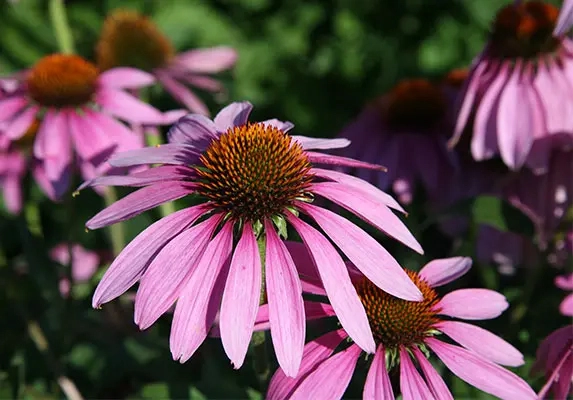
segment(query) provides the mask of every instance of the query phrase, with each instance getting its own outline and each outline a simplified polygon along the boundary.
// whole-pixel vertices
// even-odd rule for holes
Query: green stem
[[[165,217],[177,211],[176,210],[174,202],[170,201],[162,204],[159,207],[161,217]],[[155,134],[147,134],[146,139],[148,146],[157,147],[163,144],[162,135],[159,133]]]
[[[254,332],[251,341],[253,350],[254,364],[254,368],[259,380],[260,384],[264,388],[269,377],[270,373],[270,368],[266,340],[266,336],[267,332],[263,331],[257,331],[259,332]],[[257,242],[261,259],[261,266],[262,270],[261,277],[260,305],[264,305],[267,301],[265,279],[265,268],[266,246],[266,238],[262,231],[257,241]]]
[[[64,3],[64,0],[50,0],[49,11],[51,22],[57,40],[59,51],[64,54],[74,54],[75,52],[73,38],[69,24]]]
[[[119,222],[114,224],[109,227],[110,231],[110,236],[112,244],[112,248],[114,256],[117,256],[123,249],[125,245],[125,232],[123,223]],[[104,193],[104,199],[107,206],[109,206],[117,201],[117,195],[116,191],[114,187],[107,187]]]

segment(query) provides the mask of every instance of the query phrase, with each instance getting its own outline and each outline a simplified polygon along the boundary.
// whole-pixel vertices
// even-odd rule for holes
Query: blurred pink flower
[[[532,372],[545,372],[547,382],[538,394],[539,399],[544,399],[550,390],[552,390],[554,397],[548,397],[560,400],[568,399],[571,392],[573,377],[573,325],[570,324],[555,331],[545,338],[538,348],[535,362],[532,368]]]
[[[479,161],[489,159],[499,154],[506,165],[515,170],[526,164],[538,173],[546,172],[551,147],[556,142],[563,147],[573,144],[573,97],[570,89],[573,85],[573,77],[570,73],[573,67],[573,42],[567,37],[557,37],[552,35],[558,13],[554,6],[538,1],[516,2],[502,8],[497,15],[488,44],[473,64],[461,95],[454,133],[450,143],[457,144],[465,130],[467,135],[472,134],[471,151],[474,158]],[[470,124],[473,129],[466,129]]]
[[[67,243],[62,243],[54,247],[50,252],[50,257],[55,261],[63,265],[68,265],[70,262],[70,250],[72,258],[71,264],[72,272],[72,277],[74,281],[79,283],[89,281],[98,268],[100,261],[99,256],[94,252],[87,250],[78,244],[71,244],[71,249]],[[64,278],[60,280],[60,291],[63,297],[67,297],[70,290],[70,283],[68,279]]]
[[[434,260],[424,266],[419,273],[408,271],[409,275],[424,295],[424,301],[417,303],[399,299],[381,291],[359,272],[351,267],[353,282],[365,307],[377,346],[364,386],[363,399],[395,399],[388,371],[399,365],[400,391],[404,400],[425,399],[454,399],[442,378],[429,361],[430,349],[458,377],[481,390],[503,399],[535,399],[536,395],[522,379],[499,365],[519,366],[524,363],[522,354],[503,339],[477,326],[449,319],[482,320],[496,318],[509,306],[503,295],[487,289],[457,289],[440,298],[435,288],[456,280],[470,269],[471,259],[463,257]],[[271,379],[267,395],[268,400],[289,399],[342,399],[363,351],[354,343],[347,345],[348,335],[344,327],[309,342],[305,347],[300,371],[296,378],[288,378],[280,368]],[[310,257],[301,244],[289,242],[288,247],[304,274],[303,291],[316,295],[325,295]],[[335,310],[327,303],[305,301],[308,320],[336,316]],[[255,329],[267,329],[269,324],[268,306],[263,304],[258,311]],[[452,345],[438,339],[441,333],[461,345]],[[338,353],[339,346],[344,346]]]
[[[562,276],[557,277],[555,281],[556,286],[564,290],[573,291],[573,273]],[[573,316],[573,293],[569,293],[561,303],[560,306],[560,312],[564,315],[569,316]]]
[[[566,34],[570,30],[573,23],[573,0],[564,0],[560,11],[559,15],[553,34],[556,36],[561,36]]]
[[[433,199],[441,195],[446,179],[453,171],[456,164],[455,156],[446,147],[448,127],[447,117],[450,101],[444,89],[423,79],[402,80],[389,93],[368,105],[360,115],[340,132],[338,136],[352,140],[350,146],[344,150],[344,155],[367,162],[380,164],[386,166],[388,171],[357,170],[356,175],[385,190],[392,189],[402,204],[410,204],[419,183],[429,198]]]
[[[71,55],[53,54],[40,59],[32,68],[0,81],[0,85],[10,86],[12,90],[0,99],[0,135],[12,143],[27,141],[34,159],[39,163],[37,170],[41,181],[47,181],[51,189],[45,190],[50,199],[56,200],[66,191],[75,159],[85,179],[91,179],[101,172],[102,163],[112,152],[143,147],[143,139],[114,118],[131,123],[163,124],[169,122],[160,111],[128,94],[124,89],[138,88],[152,83],[155,78],[147,73],[130,68],[117,68],[100,74],[97,68],[80,57]],[[37,131],[29,129],[38,123]]]
[[[5,207],[11,213],[16,214],[20,212],[23,204],[22,195],[21,182],[26,173],[26,161],[21,152],[13,148],[9,147],[9,143],[2,144],[1,142],[8,142],[0,135],[0,190],[2,191]]]
[[[215,93],[222,93],[224,89],[220,82],[208,76],[232,68],[237,59],[237,53],[233,48],[222,46],[203,49],[191,50],[176,55],[171,42],[148,17],[133,11],[119,9],[111,13],[105,20],[96,50],[97,64],[102,70],[122,66],[134,67],[152,73],[163,87],[191,111],[205,115],[210,115],[207,106],[192,91],[187,88],[186,84]]]
[[[170,131],[168,144],[114,155],[109,162],[118,168],[144,164],[168,164],[127,176],[105,176],[86,183],[81,187],[104,185],[145,186],[103,210],[86,223],[87,228],[94,229],[128,219],[167,201],[195,194],[199,204],[172,214],[151,225],[128,245],[114,261],[102,279],[94,295],[93,306],[97,307],[115,298],[140,281],[135,302],[135,321],[142,330],[148,328],[177,301],[172,326],[170,346],[174,358],[183,362],[189,359],[206,337],[220,306],[221,337],[225,349],[236,368],[241,367],[246,354],[260,297],[262,274],[257,238],[266,237],[265,279],[273,329],[271,333],[279,364],[293,377],[298,370],[304,344],[305,324],[302,294],[296,266],[279,235],[285,235],[288,223],[296,230],[310,251],[333,305],[343,325],[359,346],[369,352],[376,350],[365,313],[340,255],[327,238],[331,239],[376,285],[400,298],[420,300],[422,295],[392,256],[366,232],[346,219],[326,209],[311,204],[315,196],[321,196],[341,206],[420,253],[421,247],[403,223],[390,209],[403,211],[393,198],[369,184],[354,177],[314,166],[320,164],[379,169],[379,166],[313,151],[345,147],[349,141],[342,139],[317,139],[286,134],[294,124],[273,119],[261,122],[247,122],[253,105],[244,102],[231,104],[220,111],[213,121],[199,114],[191,114],[179,121]],[[316,222],[326,235],[299,218],[299,213],[304,213]],[[373,268],[374,261],[382,261],[380,266]]]

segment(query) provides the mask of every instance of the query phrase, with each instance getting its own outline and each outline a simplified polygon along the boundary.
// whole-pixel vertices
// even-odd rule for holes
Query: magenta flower
[[[87,250],[78,244],[71,244],[69,247],[67,243],[62,243],[54,247],[50,252],[50,257],[55,261],[63,265],[68,265],[70,262],[70,250],[71,252],[71,261],[72,277],[75,282],[80,283],[89,281],[96,271],[100,262],[99,256],[94,252]],[[70,281],[66,278],[61,278],[59,285],[61,295],[67,297],[71,288],[70,285]]]
[[[572,143],[573,139],[572,121],[573,99],[569,89],[573,84],[569,71],[573,66],[573,42],[567,37],[557,37],[552,34],[559,11],[554,6],[538,1],[517,1],[500,9],[493,25],[490,40],[481,54],[474,62],[462,92],[456,124],[451,144],[457,143],[468,125],[472,127],[466,135],[472,132],[471,151],[474,158],[479,161],[499,155],[508,167],[515,170],[526,164],[538,173],[547,171],[550,150],[554,142]]]
[[[156,109],[126,93],[124,89],[138,88],[152,83],[154,78],[147,73],[130,68],[120,68],[100,73],[96,67],[80,57],[71,55],[54,54],[42,58],[30,69],[5,80],[1,83],[14,89],[0,100],[0,125],[4,126],[2,135],[12,142],[22,141],[34,123],[40,123],[34,138],[30,140],[33,157],[41,163],[41,168],[52,189],[47,194],[54,194],[53,199],[60,197],[67,188],[72,168],[76,161],[85,179],[93,178],[104,160],[114,151],[143,147],[143,138],[132,132],[115,118],[131,123],[166,124],[164,115]]]
[[[360,115],[337,135],[351,140],[351,145],[343,151],[345,155],[367,162],[380,164],[386,166],[388,171],[375,171],[363,169],[355,171],[356,175],[385,190],[392,189],[402,204],[411,203],[417,184],[421,184],[427,195],[432,199],[440,196],[448,176],[452,174],[456,163],[453,153],[449,152],[446,145],[448,128],[446,123],[449,103],[447,93],[440,87],[422,79],[403,80],[387,94],[380,99],[368,105]]]
[[[538,394],[539,399],[544,399],[550,390],[552,391],[555,399],[567,399],[572,392],[573,370],[573,325],[570,324],[566,326],[556,330],[545,338],[537,350],[536,361],[532,368],[532,372],[545,372],[547,378],[547,382]]]
[[[458,377],[483,391],[503,399],[535,399],[536,395],[522,379],[499,365],[518,366],[524,363],[521,353],[501,338],[477,326],[448,319],[441,316],[470,320],[483,320],[497,317],[509,306],[503,295],[487,289],[459,289],[440,297],[434,289],[460,277],[468,271],[471,265],[471,259],[463,257],[434,260],[424,266],[419,273],[407,271],[424,296],[423,302],[408,302],[381,291],[358,271],[351,269],[354,285],[366,310],[376,343],[377,349],[370,366],[363,391],[363,399],[395,399],[388,371],[399,367],[400,389],[403,399],[454,399],[440,375],[429,362],[430,350]],[[363,351],[354,343],[347,344],[349,335],[343,327],[309,342],[305,347],[300,371],[296,378],[288,378],[280,368],[271,379],[267,395],[268,400],[285,399],[342,399]],[[298,243],[289,243],[288,248],[299,263],[299,270],[305,270],[304,291],[316,295],[325,295],[308,253]],[[307,319],[317,319],[335,316],[336,312],[329,304],[306,301]],[[267,329],[269,319],[268,306],[262,305],[258,313],[256,329]],[[444,334],[461,346],[447,343],[437,338]]]
[[[231,69],[237,60],[237,52],[232,48],[223,46],[187,51],[176,55],[171,42],[149,18],[136,12],[128,10],[116,10],[106,18],[96,50],[97,64],[103,70],[121,66],[133,67],[152,73],[162,86],[178,101],[183,104],[193,112],[202,114],[209,115],[208,109],[201,99],[185,86],[190,85],[214,93],[223,93],[224,89],[223,85],[208,75]]]
[[[9,143],[2,137],[0,132],[0,190],[2,191],[5,207],[11,213],[16,214],[20,212],[23,204],[21,182],[26,173],[26,161],[23,155],[18,151],[9,147]]]
[[[419,244],[391,209],[402,210],[394,199],[369,184],[351,176],[317,167],[316,163],[378,169],[375,165],[313,151],[346,146],[348,141],[341,139],[316,139],[286,134],[294,124],[274,119],[256,123],[247,122],[253,105],[245,102],[231,104],[220,111],[213,121],[197,114],[184,117],[169,131],[169,144],[114,155],[109,162],[118,168],[144,164],[167,164],[129,176],[109,176],[96,179],[83,186],[112,185],[145,186],[102,211],[87,222],[86,227],[94,229],[125,220],[167,201],[193,195],[199,204],[172,214],[151,225],[127,246],[111,265],[94,294],[93,305],[97,307],[115,298],[140,281],[135,302],[135,321],[142,330],[148,328],[177,301],[173,321],[170,344],[173,357],[183,362],[188,360],[205,338],[220,307],[220,322],[222,342],[235,367],[240,367],[244,361],[260,297],[262,274],[257,239],[265,238],[265,280],[272,324],[272,338],[279,362],[288,375],[294,376],[298,370],[304,344],[305,322],[301,287],[296,266],[279,235],[285,236],[288,223],[296,230],[311,253],[332,304],[349,334],[365,351],[373,352],[375,348],[367,317],[341,257],[328,238],[367,276],[381,288],[402,299],[421,300],[421,294],[393,257],[367,233],[343,217],[311,203],[316,195],[330,200],[417,251],[423,252]],[[299,218],[299,212],[308,215],[327,235]],[[379,267],[373,268],[374,262],[382,261]]]
[[[556,286],[564,290],[573,291],[573,273],[562,276],[557,277],[555,281]],[[565,298],[560,305],[560,312],[564,315],[569,316],[573,316],[573,293],[569,293]]]
[[[556,26],[552,34],[556,36],[561,36],[566,34],[570,29],[573,24],[573,0],[564,0],[560,11]]]

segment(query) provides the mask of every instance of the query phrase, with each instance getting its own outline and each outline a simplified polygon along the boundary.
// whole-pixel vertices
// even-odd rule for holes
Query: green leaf
[[[518,233],[530,237],[534,236],[535,230],[534,224],[528,216],[520,210],[504,200],[493,196],[480,196],[472,200],[471,205],[471,212],[474,223],[489,225],[496,228],[501,231]]]

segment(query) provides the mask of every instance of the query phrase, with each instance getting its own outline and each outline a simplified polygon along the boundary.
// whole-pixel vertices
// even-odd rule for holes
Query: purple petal
[[[301,284],[297,274],[297,271],[289,252],[275,231],[272,222],[268,220],[265,223],[266,245],[265,270],[266,280],[266,289],[269,307],[269,315],[272,341],[279,364],[287,376],[296,377],[301,361],[305,338],[305,318]]]
[[[374,353],[376,348],[366,314],[363,306],[350,279],[347,268],[335,249],[323,235],[312,227],[288,212],[287,214],[288,220],[300,235],[317,269],[329,299],[342,325],[356,344],[369,353]]]
[[[560,288],[564,290],[573,290],[573,273],[569,273],[571,274],[556,277],[555,281],[555,285]]]
[[[428,263],[420,270],[419,275],[422,278],[432,287],[438,287],[451,282],[459,278],[469,271],[473,262],[470,257],[452,257],[450,258],[432,260]]]
[[[108,161],[113,167],[128,167],[137,165],[152,164],[164,164],[187,165],[194,164],[198,158],[198,152],[193,146],[176,143],[169,143],[155,147],[149,147],[127,151],[113,155]]]
[[[200,98],[184,85],[178,82],[167,74],[157,71],[157,78],[167,91],[178,101],[186,106],[190,111],[203,115],[209,115],[209,111],[207,107]]]
[[[418,361],[418,362],[425,376],[428,387],[433,394],[434,398],[442,400],[453,400],[453,397],[447,386],[442,378],[435,369],[432,365],[426,358],[424,354],[415,346],[410,349]]]
[[[199,262],[206,253],[206,249],[211,239],[212,234],[220,219],[219,217],[211,217],[181,233],[164,246],[153,259],[143,275],[135,298],[134,317],[135,323],[143,330],[148,328],[164,313],[172,306],[189,280],[192,272],[196,269]],[[212,270],[218,269],[218,265],[213,265]]]
[[[91,160],[103,153],[109,152],[118,145],[113,142],[107,134],[99,128],[96,121],[91,118],[89,114],[81,116],[75,113],[69,113],[68,121],[72,138],[74,142],[76,151],[80,158],[84,160]]]
[[[524,363],[523,355],[514,347],[499,337],[484,329],[467,323],[456,321],[442,321],[435,327],[444,333],[464,347],[498,364],[515,367],[523,365]]]
[[[243,102],[234,102],[223,108],[214,118],[214,122],[218,132],[226,132],[230,128],[237,126],[241,126],[246,124],[249,116],[254,106],[249,102],[245,101]]]
[[[312,258],[304,244],[299,242],[286,241],[285,244],[300,274],[308,278],[316,279],[320,279],[320,276]]]
[[[100,85],[107,86],[117,89],[136,89],[150,85],[155,82],[155,77],[149,73],[130,67],[117,67],[103,72],[99,77],[98,81]]]
[[[423,295],[396,260],[374,239],[363,230],[346,219],[326,209],[299,202],[296,206],[312,217],[331,239],[360,271],[379,288],[399,298],[412,301],[423,301]]]
[[[560,10],[558,19],[553,32],[553,36],[561,36],[566,34],[570,29],[573,24],[573,1],[569,0],[564,0]]]
[[[470,320],[475,320],[490,319],[498,317],[509,306],[505,297],[501,294],[491,290],[485,289],[460,289],[449,293],[444,296],[435,307],[440,310],[440,314],[452,317]]]
[[[445,365],[449,369],[457,376],[471,385],[485,392],[503,399],[512,400],[516,400],[537,399],[536,395],[526,382],[511,372],[469,351],[454,345],[447,344],[433,338],[429,338],[425,340],[429,346],[438,356]]]
[[[178,121],[168,132],[168,138],[170,143],[178,143],[191,145],[195,148],[202,150],[206,149],[213,139],[217,138],[217,132],[214,122],[203,115],[195,114],[189,114]]]
[[[1,187],[3,195],[5,206],[8,211],[13,214],[18,214],[22,209],[23,204],[22,191],[22,185],[20,176],[9,176],[2,179],[0,178]]]
[[[250,224],[245,222],[241,237],[236,246],[231,262],[222,300],[219,322],[223,346],[235,369],[240,368],[244,361],[252,334],[261,294],[261,259],[256,238]]]
[[[314,138],[302,136],[297,136],[293,135],[292,138],[300,144],[304,150],[319,149],[323,150],[344,148],[350,145],[350,140],[343,138],[328,139],[322,138]]]
[[[130,174],[131,175],[114,175],[98,177],[94,179],[85,182],[76,190],[80,191],[87,187],[100,186],[129,186],[133,187],[146,186],[152,184],[169,181],[175,181],[187,179],[192,175],[192,171],[186,167],[178,166],[172,166],[168,165],[151,168],[147,170]]]
[[[356,192],[349,192],[343,185],[332,182],[323,182],[321,183],[314,183],[311,190],[316,194],[320,195],[345,208],[377,228],[421,254],[424,254],[421,246],[401,220],[386,206],[380,203],[376,203]]]
[[[566,316],[573,316],[573,294],[569,294],[571,295],[566,296],[560,304],[559,309],[562,314]]]
[[[290,378],[285,375],[283,371],[279,368],[273,376],[270,382],[266,396],[267,400],[282,400],[288,398],[296,387],[314,370],[317,365],[321,364],[324,360],[328,359],[341,342],[347,337],[344,330],[340,329],[328,333],[308,343],[304,348],[302,361],[297,378]]]
[[[305,153],[311,163],[317,164],[321,164],[341,166],[355,168],[360,168],[371,169],[380,171],[384,171],[387,169],[383,166],[360,161],[345,157],[327,154],[319,153],[315,152],[305,151]]]
[[[42,135],[43,139],[37,138],[36,141],[43,140],[43,162],[47,178],[51,181],[56,181],[60,180],[65,171],[69,168],[72,163],[72,157],[71,140],[69,130],[69,116],[70,112],[63,111],[59,113],[48,111],[45,115],[39,129],[38,135]]]
[[[294,128],[294,124],[292,122],[288,121],[282,121],[275,118],[274,119],[270,119],[262,121],[260,123],[265,125],[274,127],[286,133],[287,132]],[[298,137],[294,136],[291,136],[293,139]]]
[[[221,82],[215,79],[211,78],[207,76],[195,75],[187,75],[179,77],[186,82],[191,85],[207,91],[212,92],[218,93],[225,92],[225,88]]]
[[[122,91],[106,88],[100,88],[97,94],[96,102],[105,110],[116,117],[134,124],[143,124],[158,125],[163,123],[164,119],[163,114],[157,109]]]
[[[210,48],[191,50],[178,55],[174,61],[176,64],[183,65],[189,72],[196,73],[216,73],[231,68],[236,62],[238,55],[236,50],[230,47],[222,46]]]
[[[90,229],[96,229],[129,219],[141,213],[166,202],[184,197],[192,192],[190,184],[183,182],[165,182],[160,183],[140,189],[122,198],[98,213],[86,223],[86,227]]]
[[[174,360],[178,360],[182,363],[190,358],[205,339],[216,317],[220,303],[227,271],[226,267],[232,251],[232,223],[227,223],[207,247],[198,264],[190,270],[190,276],[181,296],[179,297],[173,318],[170,339],[170,346],[172,354]]]
[[[14,118],[10,122],[3,130],[3,134],[12,140],[18,140],[25,134],[27,130],[32,124],[38,112],[38,107],[32,106],[27,109],[19,114]]]
[[[352,377],[359,357],[361,353],[361,349],[357,345],[352,345],[345,350],[330,357],[316,368],[315,370],[306,377],[294,392],[290,398],[291,400],[326,399],[341,399]]]
[[[0,100],[0,122],[8,122],[14,118],[21,110],[29,104],[28,99],[22,96],[13,96],[15,97],[10,97]]]
[[[363,399],[375,399],[394,400],[395,398],[393,393],[392,386],[385,362],[385,350],[381,345],[376,352],[368,372],[363,392]]]
[[[409,354],[402,346],[400,349],[400,388],[403,400],[433,399],[433,396],[425,382],[416,369],[410,358]]]

